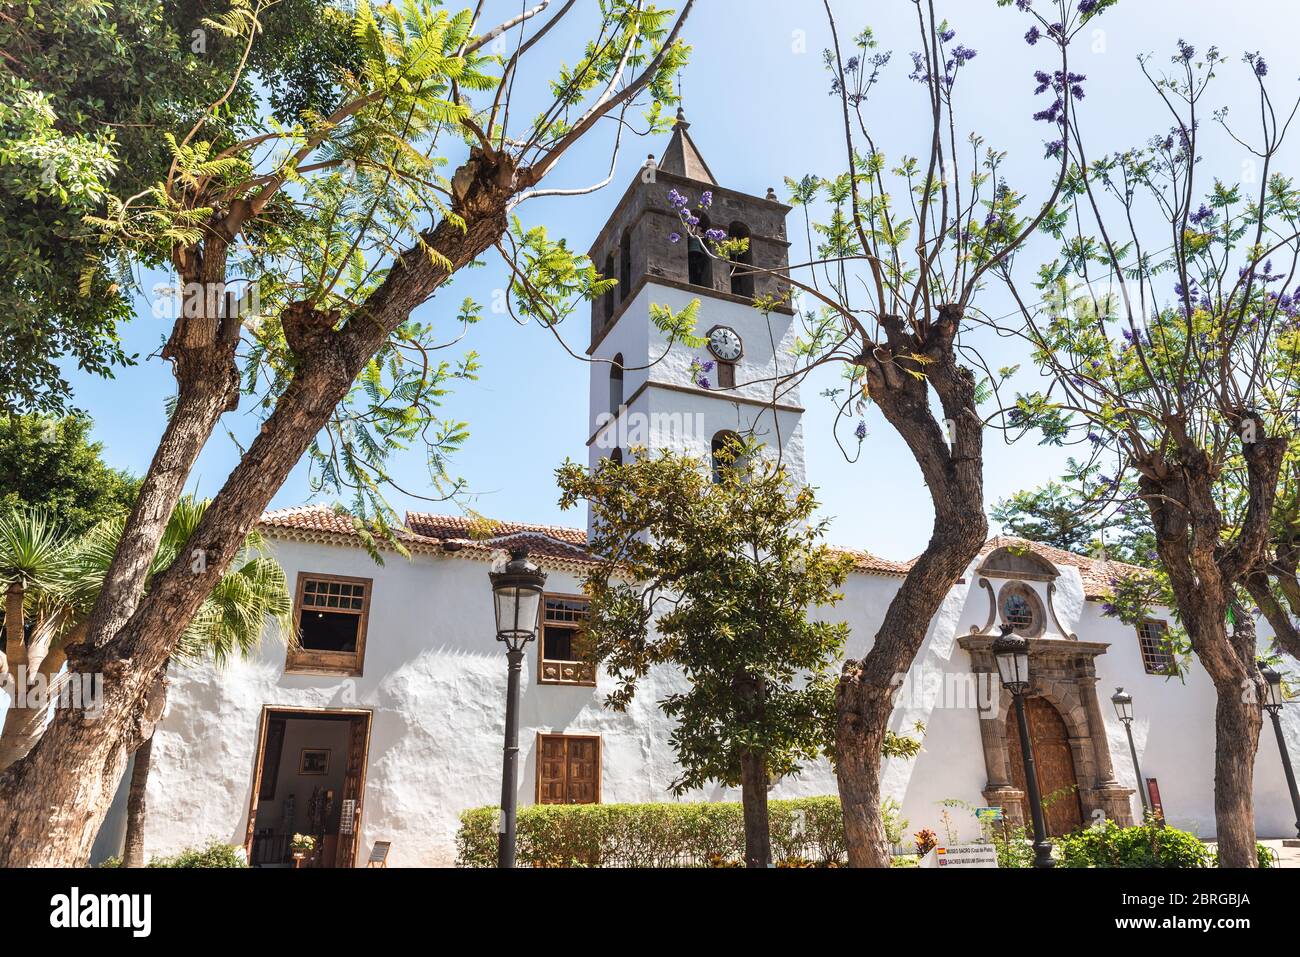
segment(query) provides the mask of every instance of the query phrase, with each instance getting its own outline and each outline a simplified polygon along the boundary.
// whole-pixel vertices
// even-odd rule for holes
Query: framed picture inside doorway
[[[323,776],[328,774],[330,765],[331,749],[301,749],[300,756],[299,775],[312,776]]]

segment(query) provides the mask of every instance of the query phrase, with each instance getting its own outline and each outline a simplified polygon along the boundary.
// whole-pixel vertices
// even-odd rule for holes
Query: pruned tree
[[[605,118],[620,130],[640,97],[652,130],[662,127],[661,105],[674,101],[670,80],[688,55],[680,35],[694,0],[674,13],[641,0],[603,0],[595,6],[545,0],[486,30],[477,7],[452,14],[430,0],[375,7],[360,0],[350,21],[349,55],[320,62],[336,95],[326,109],[305,109],[292,125],[265,120],[219,140],[208,135],[225,102],[219,98],[171,148],[172,162],[162,182],[115,203],[94,223],[117,242],[172,262],[182,289],[181,312],[161,354],[172,364],[177,386],[173,408],[70,668],[105,675],[104,716],[95,721],[61,709],[33,751],[0,776],[0,865],[84,863],[130,751],[141,739],[139,719],[149,692],[185,629],[294,465],[311,449],[323,481],[350,485],[383,526],[384,454],[409,441],[426,439],[435,483],[442,477],[440,455],[460,430],[437,427],[431,415],[448,382],[473,370],[434,359],[441,340],[410,314],[507,234],[510,212],[538,193],[544,176]],[[225,414],[238,404],[242,385],[257,394],[263,424],[174,561],[145,584],[157,546],[197,456]],[[257,52],[265,0],[232,0],[227,13],[204,20],[204,27],[238,42],[244,51],[231,90]],[[580,51],[548,81],[538,59],[560,23],[584,36]],[[565,269],[588,294],[606,289],[592,265],[569,254]],[[549,89],[549,104],[527,118],[512,94],[516,86]],[[242,282],[256,284],[259,315],[241,309]],[[555,256],[563,246],[534,235]]]
[[[1231,66],[1215,46],[1201,54],[1182,40],[1163,71],[1149,55],[1139,63],[1168,125],[1143,148],[1092,156],[1079,123],[1053,146],[1071,163],[1068,189],[1050,230],[1062,243],[1060,257],[1037,272],[1034,295],[1024,291],[1013,269],[1003,270],[1023,314],[1024,333],[1052,384],[1047,391],[1019,396],[1009,413],[1013,425],[1040,428],[1054,442],[1083,434],[1105,467],[1088,492],[1103,494],[1132,482],[1149,513],[1162,579],[1189,645],[1216,689],[1215,808],[1220,863],[1232,867],[1256,867],[1252,780],[1261,719],[1255,625],[1245,593],[1256,575],[1266,575],[1270,531],[1277,517],[1279,479],[1294,425],[1300,304],[1295,299],[1300,196],[1275,163],[1296,103],[1279,112],[1266,84],[1267,66],[1258,53],[1245,56],[1243,73],[1257,86],[1259,135],[1247,136],[1222,109],[1206,116],[1205,98],[1215,75]],[[1238,145],[1259,168],[1259,182],[1236,184],[1212,178],[1201,155],[1217,127],[1220,145]]]
[[[712,477],[707,463],[669,452],[634,451],[625,465],[606,458],[594,471],[570,462],[557,471],[563,509],[588,502],[593,520],[589,548],[602,560],[584,581],[592,605],[583,636],[590,659],[604,665],[619,685],[607,697],[607,706],[624,711],[652,669],[678,669],[687,688],[667,694],[658,704],[675,725],[670,737],[681,771],[670,787],[676,795],[715,782],[741,789],[745,831],[745,862],[751,868],[772,864],[767,805],[771,782],[830,752],[834,741],[834,664],[840,659],[849,630],[847,624],[828,620],[854,559],[823,544],[827,521],[812,521],[816,503],[811,489],[795,487],[782,469],[758,448],[734,442],[719,455],[726,461]]]
[[[834,42],[825,57],[844,141],[845,169],[833,177],[811,175],[787,180],[793,205],[805,208],[808,259],[779,277],[800,301],[802,328],[799,368],[773,381],[774,398],[818,366],[842,365],[845,386],[830,393],[838,408],[837,423],[854,420],[873,404],[904,441],[920,470],[934,509],[931,537],[894,595],[867,654],[845,662],[837,687],[836,767],[851,866],[886,867],[891,853],[881,818],[881,756],[899,677],[910,669],[936,611],[984,544],[988,527],[983,498],[983,446],[986,421],[977,407],[1015,370],[988,371],[981,357],[961,340],[965,329],[988,321],[977,304],[985,285],[1052,213],[1068,169],[1058,150],[1047,157],[1052,173],[1040,202],[1025,212],[1026,197],[1006,182],[1005,154],[986,146],[984,138],[960,129],[956,101],[978,52],[961,43],[932,0],[914,0],[918,49],[910,55],[911,74],[921,102],[918,158],[899,145],[890,156],[874,134],[876,98],[892,60],[869,28],[846,41],[830,2],[824,4]],[[1027,39],[1049,55],[1046,114],[1069,130],[1080,81],[1068,68],[1070,40],[1115,0],[1054,0],[1039,5],[1017,3],[1032,24]],[[755,271],[738,254],[737,241],[700,237],[733,271]],[[865,419],[853,429],[859,448],[868,435]],[[770,310],[777,302],[760,297],[755,306]],[[881,100],[896,115],[899,100]]]

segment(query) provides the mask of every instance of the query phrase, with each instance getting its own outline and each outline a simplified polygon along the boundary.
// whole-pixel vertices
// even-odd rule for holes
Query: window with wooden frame
[[[596,686],[595,665],[588,657],[583,627],[589,615],[590,603],[585,597],[548,595],[544,597],[539,648],[538,683],[586,686]]]
[[[1141,623],[1137,629],[1142,660],[1146,673],[1153,675],[1168,676],[1174,673],[1174,659],[1167,642],[1167,622],[1150,619]]]
[[[373,579],[300,572],[297,581],[294,615],[298,641],[288,649],[285,672],[338,674],[361,676],[363,668],[369,606]]]
[[[599,804],[601,799],[601,760],[602,742],[599,735],[555,735],[539,733],[537,741],[537,773],[536,804]]]

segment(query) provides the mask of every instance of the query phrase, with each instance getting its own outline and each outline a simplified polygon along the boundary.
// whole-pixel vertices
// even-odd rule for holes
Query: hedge
[[[627,867],[642,868],[736,866],[743,860],[744,838],[742,809],[739,803],[662,803],[611,805],[531,805],[517,811],[517,864],[535,867]],[[769,814],[773,859],[780,866],[837,866],[845,860],[846,852],[840,804],[836,796],[769,801]],[[497,859],[499,811],[495,806],[464,811],[457,837],[458,867],[495,867]]]

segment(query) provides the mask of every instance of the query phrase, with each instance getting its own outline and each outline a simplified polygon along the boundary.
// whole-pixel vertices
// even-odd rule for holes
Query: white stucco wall
[[[377,840],[391,840],[393,866],[451,864],[458,816],[464,809],[496,804],[499,789],[506,671],[504,653],[494,640],[486,562],[460,557],[391,557],[381,569],[360,549],[277,541],[274,549],[293,582],[299,570],[374,578],[363,677],[285,675],[283,648],[268,641],[257,660],[235,663],[222,673],[207,664],[175,670],[168,708],[156,734],[146,837],[147,854],[165,854],[212,837],[242,844],[252,784],[262,706],[372,709],[374,713],[361,830],[362,854]],[[1145,775],[1158,778],[1169,821],[1208,837],[1213,835],[1213,688],[1195,662],[1185,683],[1144,674],[1134,630],[1102,615],[1096,603],[1083,601],[1077,570],[1066,567],[1057,583],[1056,607],[1066,631],[1111,647],[1096,660],[1102,706],[1117,776],[1127,787],[1135,784],[1122,727],[1105,699],[1120,684],[1135,696],[1137,744]],[[900,696],[891,726],[906,734],[917,720],[926,725],[923,752],[914,760],[890,760],[884,771],[885,792],[901,801],[910,832],[925,826],[942,831],[942,800],[954,799],[980,806],[986,779],[976,700],[956,700],[942,691],[944,674],[963,680],[971,665],[956,639],[987,620],[987,598],[981,588],[958,584],[936,618]],[[673,800],[667,789],[677,770],[668,739],[670,728],[655,702],[683,679],[665,670],[649,677],[627,715],[604,710],[601,689],[537,685],[535,645],[525,665],[521,710],[520,804],[534,801],[536,733],[593,733],[602,735],[602,799],[607,803]],[[859,656],[869,645],[900,579],[856,574],[846,583],[844,603],[826,613],[852,625],[849,654]],[[1257,761],[1256,813],[1261,838],[1291,834],[1291,809],[1271,728],[1266,723]],[[837,793],[830,765],[820,762],[774,788],[774,798]],[[547,589],[559,593],[580,591],[574,575],[552,570]],[[738,793],[712,788],[682,799],[737,800]],[[977,832],[968,814],[958,810],[950,818],[964,836]],[[1300,754],[1300,726],[1287,708],[1292,754]],[[105,826],[105,834],[120,834],[120,807]]]

